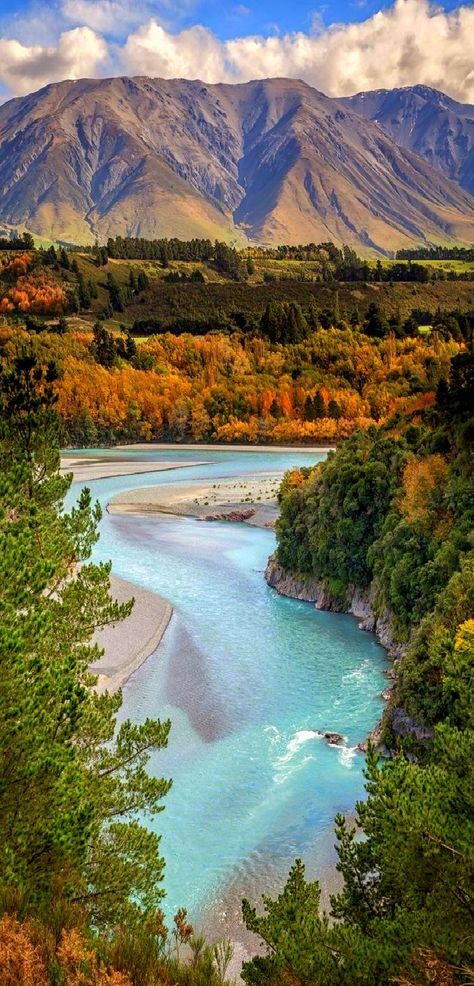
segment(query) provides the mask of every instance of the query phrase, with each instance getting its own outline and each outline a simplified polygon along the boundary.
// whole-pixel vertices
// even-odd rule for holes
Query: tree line
[[[447,247],[438,246],[434,247],[421,247],[409,249],[407,248],[397,251],[396,256],[397,259],[411,260],[458,260],[468,262],[474,262],[474,248],[470,247]]]

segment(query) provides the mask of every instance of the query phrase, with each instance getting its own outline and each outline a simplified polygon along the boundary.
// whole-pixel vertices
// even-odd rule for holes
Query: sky
[[[300,78],[331,96],[347,95],[364,90],[422,84],[443,90],[459,101],[474,103],[474,5],[418,0],[332,0],[319,4],[303,0],[157,0],[0,0],[0,102],[63,79],[124,75],[199,78],[207,82],[244,82],[250,79],[279,76]]]

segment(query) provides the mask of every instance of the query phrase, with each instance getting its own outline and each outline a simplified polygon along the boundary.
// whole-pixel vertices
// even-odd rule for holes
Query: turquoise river
[[[351,813],[363,790],[364,759],[354,748],[379,718],[386,665],[385,654],[372,635],[360,631],[354,618],[317,611],[311,604],[280,597],[264,583],[263,570],[275,544],[274,532],[240,524],[210,523],[170,516],[104,515],[95,559],[112,559],[115,574],[168,597],[175,612],[158,650],[125,685],[123,714],[137,721],[149,716],[172,719],[169,748],[153,756],[150,769],[174,780],[164,811],[155,818],[166,863],[167,914],[184,904],[196,924],[220,923],[225,931],[237,927],[241,896],[277,890],[296,855],[307,861],[310,874],[323,873],[334,859],[332,821],[336,812]],[[186,462],[206,459],[206,465],[173,471],[100,480],[87,484],[104,507],[118,491],[200,479],[275,473],[297,465],[310,465],[323,456],[307,453],[161,450],[126,453],[131,457]],[[342,748],[328,746],[316,733],[327,729],[341,732],[347,740]]]

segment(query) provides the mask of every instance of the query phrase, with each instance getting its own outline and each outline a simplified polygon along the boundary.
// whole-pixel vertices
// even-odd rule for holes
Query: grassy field
[[[398,313],[405,319],[413,309],[421,309],[434,314],[438,307],[443,311],[466,310],[474,306],[474,270],[472,281],[437,281],[425,284],[397,282],[367,283],[361,282],[321,283],[312,279],[318,270],[318,262],[263,260],[255,260],[255,271],[246,283],[227,281],[208,264],[172,261],[167,270],[157,261],[125,260],[110,260],[106,267],[97,267],[89,254],[78,254],[77,259],[80,272],[97,285],[98,297],[93,301],[91,311],[83,317],[93,321],[104,309],[108,301],[107,274],[111,272],[120,286],[127,287],[131,268],[136,276],[141,269],[149,278],[149,288],[134,298],[122,313],[116,313],[106,323],[109,328],[118,330],[121,324],[131,327],[137,319],[156,318],[171,329],[176,319],[209,320],[214,325],[241,312],[258,320],[270,301],[297,301],[307,311],[312,305],[321,310],[338,306],[342,318],[348,319],[356,309],[362,318],[370,302],[376,301],[388,316]],[[170,271],[191,271],[199,268],[204,274],[207,283],[167,283],[164,279]],[[283,278],[267,283],[262,280],[265,271]]]
[[[410,263],[427,267],[432,270],[443,270],[447,272],[455,272],[456,274],[467,273],[472,273],[474,276],[474,261],[450,260],[414,260]],[[408,264],[410,261],[398,260],[391,260],[387,259],[381,261],[383,267],[388,268],[396,264]],[[372,258],[369,262],[370,267],[375,268],[377,261]]]

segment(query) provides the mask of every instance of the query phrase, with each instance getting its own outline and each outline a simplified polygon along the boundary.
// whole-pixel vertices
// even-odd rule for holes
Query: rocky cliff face
[[[371,592],[363,592],[353,586],[348,588],[346,599],[334,598],[320,580],[286,571],[273,554],[269,559],[265,572],[265,578],[268,584],[282,595],[297,599],[314,603],[317,609],[352,614],[359,622],[359,627],[365,631],[374,633],[393,661],[393,665],[386,675],[392,680],[392,687],[387,688],[382,696],[388,704],[381,720],[377,723],[367,739],[363,739],[357,746],[362,752],[366,752],[369,739],[376,749],[384,755],[390,755],[390,751],[385,744],[385,736],[389,733],[394,737],[403,737],[409,734],[422,744],[431,737],[432,731],[424,728],[410,718],[404,710],[396,706],[393,701],[393,685],[397,679],[397,666],[403,657],[404,649],[394,636],[391,620],[391,614],[387,611],[380,613],[375,611],[373,598]]]
[[[273,79],[239,85],[206,85],[196,81],[126,78],[70,81],[48,86],[29,96],[11,101],[0,107],[0,223],[7,227],[23,226],[40,235],[72,242],[92,242],[110,235],[204,237],[268,243],[330,240],[385,252],[425,242],[472,242],[474,238],[474,199],[373,122],[364,118],[351,108],[297,80]]]
[[[359,627],[365,631],[374,633],[381,644],[392,658],[399,659],[403,654],[403,647],[394,637],[390,614],[387,610],[376,614],[372,592],[363,592],[353,585],[348,588],[346,598],[342,600],[332,595],[326,586],[320,580],[286,571],[279,563],[273,554],[269,559],[265,572],[265,578],[268,584],[282,595],[314,603],[316,608],[327,611],[351,614],[359,621]]]

